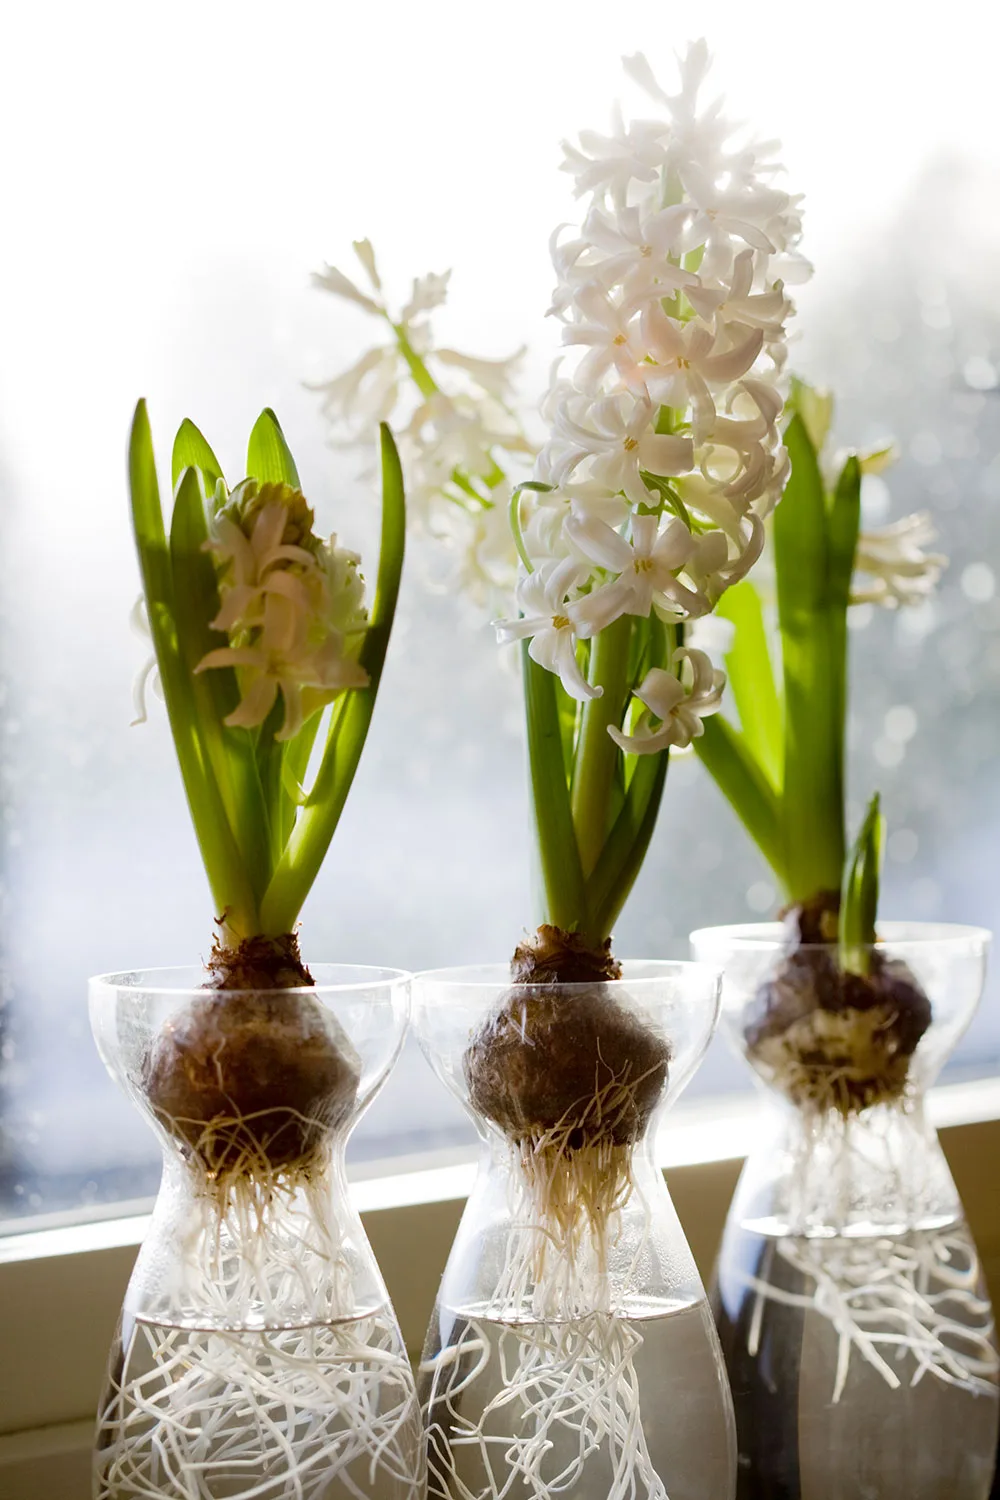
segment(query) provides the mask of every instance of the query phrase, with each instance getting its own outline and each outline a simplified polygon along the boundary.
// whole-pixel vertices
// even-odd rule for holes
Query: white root
[[[745,1276],[741,1280],[756,1293],[747,1348],[754,1354],[766,1302],[817,1312],[829,1321],[838,1336],[838,1358],[832,1401],[840,1402],[854,1354],[874,1368],[891,1389],[898,1389],[906,1379],[914,1387],[926,1374],[973,1393],[995,1396],[1000,1368],[990,1302],[981,1295],[979,1260],[968,1234],[955,1224],[939,1230],[916,1232],[905,1239],[788,1237],[773,1241],[773,1254],[805,1279],[807,1290],[798,1295],[772,1283],[770,1261],[764,1277]]]
[[[512,1231],[504,1274],[490,1303],[467,1316],[457,1339],[421,1367],[429,1387],[425,1402],[431,1492],[457,1500],[540,1500],[579,1493],[595,1455],[603,1449],[612,1468],[607,1500],[668,1500],[666,1489],[654,1468],[643,1429],[635,1358],[644,1341],[635,1323],[616,1309],[607,1259],[619,1229],[619,1209],[634,1188],[631,1175],[631,1148],[605,1143],[573,1151],[545,1137],[516,1150],[510,1166]],[[478,1382],[498,1392],[479,1410],[465,1408]],[[640,1237],[634,1259],[642,1257],[646,1241]],[[632,1281],[627,1267],[616,1285]]]
[[[355,1309],[352,1267],[329,1206],[330,1179],[317,1163],[309,1176],[271,1174],[263,1184],[248,1177],[230,1180],[223,1195],[191,1167],[185,1185],[191,1196],[177,1217],[184,1234],[173,1242],[169,1282],[144,1303],[129,1333],[99,1421],[96,1463],[99,1500],[220,1500],[329,1500],[378,1494],[392,1500],[417,1500],[422,1493],[420,1422],[410,1368],[389,1308]]]
[[[573,1495],[585,1480],[588,1461],[606,1445],[613,1471],[607,1500],[668,1500],[666,1489],[654,1470],[642,1426],[635,1360],[643,1338],[630,1321],[611,1313],[597,1313],[570,1321],[502,1326],[495,1356],[500,1364],[501,1390],[474,1420],[462,1412],[460,1396],[483,1374],[490,1355],[490,1328],[474,1319],[466,1324],[459,1341],[435,1361],[428,1410],[429,1473],[439,1492],[463,1500],[505,1500],[513,1494],[539,1500],[558,1495]],[[461,1449],[476,1449],[485,1486],[471,1489],[461,1477]],[[571,1431],[575,1444],[558,1472],[553,1472],[552,1453]],[[468,1360],[473,1367],[453,1383],[448,1377]]]
[[[415,1458],[419,1450],[419,1419],[408,1365],[393,1324],[381,1315],[344,1323],[264,1332],[192,1330],[138,1322],[125,1355],[123,1384],[112,1387],[100,1425],[96,1460],[100,1500],[164,1500],[215,1500],[222,1494],[235,1500],[322,1500],[349,1495],[364,1500],[372,1493],[415,1500],[421,1493]]]

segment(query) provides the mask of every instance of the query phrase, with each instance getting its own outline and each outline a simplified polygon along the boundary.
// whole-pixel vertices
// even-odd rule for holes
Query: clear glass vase
[[[163,1148],[163,1175],[151,1222],[128,1286],[98,1419],[93,1492],[97,1500],[155,1496],[175,1500],[343,1500],[356,1496],[417,1500],[424,1495],[423,1442],[414,1382],[391,1304],[345,1182],[344,1149],[352,1129],[384,1080],[399,1050],[406,1024],[409,976],[392,970],[322,965],[314,967],[315,988],[259,991],[212,991],[199,987],[201,970],[158,970],[101,976],[90,982],[91,1021],[99,1050],[109,1071],[155,1129]]]
[[[987,1500],[994,1466],[998,1416],[998,1360],[992,1312],[974,1242],[939,1142],[924,1110],[924,1095],[971,1019],[981,994],[989,934],[979,929],[935,924],[884,923],[876,949],[851,956],[851,967],[870,976],[866,986],[845,980],[834,946],[790,945],[777,923],[707,929],[691,934],[695,957],[724,966],[723,1026],[771,1100],[769,1128],[748,1157],[730,1210],[713,1287],[713,1303],[733,1390],[740,1451],[739,1500]]]
[[[417,1382],[428,1435],[429,1494],[435,1497],[604,1500],[731,1500],[735,1483],[735,1441],[731,1400],[707,1298],[653,1153],[657,1124],[697,1069],[716,1025],[719,975],[706,967],[677,963],[630,963],[619,981],[593,985],[513,985],[502,966],[427,972],[414,980],[414,1027],[433,1068],[471,1113],[482,1143],[477,1178],[446,1265]]]

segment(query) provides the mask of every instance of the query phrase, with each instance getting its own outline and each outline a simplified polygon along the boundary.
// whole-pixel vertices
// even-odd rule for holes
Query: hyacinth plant
[[[178,429],[172,455],[173,510],[166,530],[146,406],[138,403],[128,457],[133,520],[149,631],[185,791],[215,909],[217,928],[205,980],[219,1001],[201,1000],[164,1029],[147,1062],[147,1080],[156,1113],[195,1155],[223,1195],[248,1176],[262,1181],[307,1169],[330,1121],[316,1117],[334,1084],[347,1110],[358,1082],[355,1064],[320,1008],[304,1001],[276,1008],[266,993],[313,985],[299,952],[296,923],[342,812],[370,724],[396,605],[404,546],[405,514],[400,466],[390,432],[382,429],[383,518],[378,578],[369,611],[357,555],[318,535],[288,446],[274,413],[264,410],[249,437],[246,477],[230,490],[209,444],[189,420]],[[238,1012],[224,997],[233,990],[245,995]],[[261,1064],[272,1082],[261,1094]],[[316,746],[325,719],[325,743]]]
[[[768,631],[764,596],[754,580],[745,580],[719,604],[734,628],[725,662],[739,727],[721,713],[706,725],[696,750],[764,856],[783,893],[792,951],[771,983],[747,1039],[752,1055],[795,1101],[848,1113],[903,1092],[911,1056],[930,1020],[929,1001],[902,965],[882,958],[875,945],[884,821],[875,795],[851,849],[846,838],[844,758],[848,704],[848,613],[856,605],[904,606],[921,602],[934,587],[945,559],[926,550],[934,531],[922,513],[873,532],[860,529],[862,475],[881,472],[893,459],[890,446],[828,462],[824,455],[833,410],[831,398],[797,381],[785,437],[792,473],[773,523],[773,561],[778,631]]]
[[[579,1465],[559,1481],[568,1493],[582,1474],[593,1414],[601,1409],[617,1432],[641,1433],[631,1352],[611,1304],[606,1268],[616,1215],[632,1188],[632,1156],[667,1085],[671,1043],[622,993],[611,934],[648,849],[665,784],[670,750],[696,741],[721,701],[724,677],[684,634],[748,574],[762,551],[765,521],[781,496],[790,468],[779,428],[787,325],[793,309],[784,284],[809,270],[796,251],[801,229],[798,201],[778,185],[771,149],[744,142],[702,90],[709,60],[705,43],[695,43],[682,60],[679,92],[666,94],[641,56],[626,60],[627,71],[657,106],[654,118],[626,121],[617,113],[609,136],[588,132],[566,150],[564,165],[585,205],[578,226],[551,241],[557,280],[551,311],[561,324],[565,352],[541,408],[547,431],[530,477],[515,483],[485,420],[476,425],[475,474],[495,498],[509,496],[510,531],[519,565],[513,600],[497,627],[501,643],[520,642],[539,896],[538,930],[515,948],[511,988],[471,1038],[463,1061],[472,1104],[512,1145],[522,1187],[524,1231],[507,1274],[511,1284],[532,1285],[535,1314],[567,1318],[555,1355],[530,1331],[503,1385],[503,1402],[520,1401],[526,1414],[506,1457],[536,1488],[552,1433],[567,1423],[581,1434]],[[420,383],[430,356],[416,370],[396,332],[388,353],[373,351],[327,390],[327,412],[343,423],[360,376],[388,359]],[[639,1436],[628,1440],[615,1494],[664,1495]],[[446,505],[473,480],[460,450],[446,445],[433,492]],[[321,280],[328,289],[356,301],[367,296],[329,268]],[[358,249],[386,313],[366,241]],[[598,1326],[571,1320],[600,1311]]]
[[[149,1021],[133,1085],[177,1149],[167,1156],[154,1230],[133,1283],[145,1317],[126,1316],[99,1425],[95,1485],[103,1500],[154,1494],[298,1497],[333,1487],[360,1493],[351,1475],[363,1463],[373,1486],[377,1467],[400,1496],[420,1493],[412,1377],[390,1310],[358,1318],[353,1282],[360,1250],[337,1208],[338,1151],[358,1105],[363,1059],[300,955],[296,924],[343,810],[369,728],[395,611],[404,548],[405,512],[400,465],[389,429],[381,430],[383,513],[378,577],[369,607],[358,556],[317,533],[292,455],[274,413],[265,409],[250,433],[245,476],[231,489],[211,448],[191,421],[178,429],[172,454],[172,511],[164,517],[146,406],[138,403],[128,455],[132,518],[154,661],[215,912],[216,931],[202,986],[189,994],[136,991],[135,1015],[120,1024],[132,1047]]]
[[[514,484],[510,460],[531,451],[511,408],[510,361],[488,362],[432,348],[427,321],[413,322],[444,294],[446,277],[418,280],[408,308],[393,321],[367,240],[354,246],[373,286],[372,297],[331,266],[315,279],[320,285],[387,321],[393,336],[324,387],[326,413],[350,439],[369,413],[389,416],[399,399],[398,375],[407,370],[422,401],[406,435],[419,448],[420,490],[441,514],[509,511],[508,557],[521,561],[513,614],[497,625],[501,641],[523,640],[527,730],[542,893],[541,925],[569,936],[576,956],[589,952],[604,973],[610,933],[640,868],[662,794],[670,746],[690,745],[720,702],[723,681],[704,652],[683,645],[685,624],[707,615],[761,554],[765,520],[782,492],[789,466],[778,428],[787,323],[793,309],[784,284],[809,272],[797,249],[801,222],[796,199],[772,183],[780,169],[767,148],[733,144],[734,127],[699,97],[710,60],[701,41],[686,52],[678,95],[667,96],[640,55],[626,60],[626,71],[660,107],[660,118],[625,123],[619,114],[609,137],[589,132],[567,149],[564,163],[587,207],[577,232],[552,239],[558,281],[552,305],[567,350],[585,351],[569,370],[560,364],[542,408],[548,431],[530,479]],[[474,386],[457,395],[442,390],[434,365],[462,369]],[[573,978],[580,965],[566,951],[545,966],[549,977]]]

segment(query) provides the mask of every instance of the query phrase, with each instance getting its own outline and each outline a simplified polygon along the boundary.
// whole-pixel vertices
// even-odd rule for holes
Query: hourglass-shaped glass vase
[[[998,1361],[992,1313],[978,1258],[948,1166],[924,1108],[924,1094],[965,1029],[980,998],[989,934],[979,929],[935,924],[884,923],[875,949],[852,956],[867,985],[848,979],[832,945],[789,945],[778,924],[706,929],[691,935],[695,956],[724,966],[724,1026],[772,1100],[770,1130],[748,1158],[729,1214],[713,1290],[713,1302],[733,1390],[740,1452],[739,1500],[987,1500],[993,1471],[998,1419]]]
[[[512,985],[504,967],[443,970],[415,977],[413,1023],[429,1061],[472,1115],[481,1141],[480,1169],[445,1269],[417,1382],[428,1436],[429,1495],[467,1500],[544,1500],[559,1494],[583,1500],[731,1500],[735,1482],[734,1419],[720,1349],[703,1287],[653,1154],[657,1124],[698,1067],[716,1025],[719,975],[702,965],[626,962],[622,980],[594,985]]]
[[[169,1500],[341,1500],[364,1495],[386,1500],[420,1500],[424,1493],[423,1441],[413,1380],[393,1309],[346,1186],[343,1152],[350,1132],[387,1075],[402,1043],[410,977],[394,970],[319,965],[314,988],[220,992],[199,988],[200,970],[158,970],[107,975],[90,981],[91,1020],[98,1048],[111,1074],[154,1127],[162,1145],[165,1168],[153,1215],[127,1290],[98,1419],[94,1475],[94,1500],[155,1496]]]

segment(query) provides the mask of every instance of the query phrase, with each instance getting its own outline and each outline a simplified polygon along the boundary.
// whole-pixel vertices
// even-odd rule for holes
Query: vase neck
[[[960,1201],[935,1132],[927,1122],[922,1098],[911,1098],[891,1104],[884,1104],[844,1117],[836,1111],[805,1111],[784,1103],[772,1109],[772,1128],[766,1140],[747,1160],[733,1210],[744,1223],[761,1222],[769,1232],[787,1234],[885,1234],[948,1223],[961,1216]]]
[[[339,1156],[328,1157],[305,1178],[264,1184],[251,1180],[233,1185],[221,1197],[197,1167],[171,1153],[167,1161],[151,1224],[129,1285],[125,1306],[134,1317],[171,1325],[246,1329],[328,1323],[365,1315],[388,1300],[360,1222],[349,1202]]]
[[[552,1194],[518,1147],[491,1132],[443,1279],[439,1301],[454,1311],[510,1322],[565,1321],[596,1314],[651,1316],[669,1304],[698,1301],[703,1295],[700,1279],[662,1178],[644,1140],[629,1147],[627,1169],[610,1204],[601,1194],[608,1181],[576,1164],[564,1189]]]

